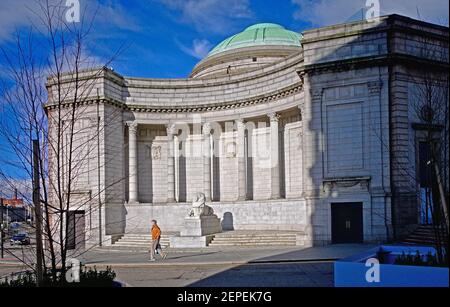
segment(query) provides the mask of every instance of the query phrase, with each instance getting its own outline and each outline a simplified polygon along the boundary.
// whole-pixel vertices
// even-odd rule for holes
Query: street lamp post
[[[36,279],[38,287],[42,286],[43,274],[43,257],[42,234],[42,217],[40,201],[40,190],[39,175],[40,177],[39,168],[39,143],[37,140],[33,140],[33,201],[35,209],[36,221],[35,220],[36,232]]]

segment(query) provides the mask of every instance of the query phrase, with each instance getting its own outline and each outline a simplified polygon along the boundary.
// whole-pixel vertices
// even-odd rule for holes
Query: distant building
[[[3,199],[4,210],[3,211],[4,216],[4,220],[9,223],[14,222],[26,222],[30,217],[30,212],[29,207],[24,202],[24,200],[17,197],[17,191],[12,199]]]

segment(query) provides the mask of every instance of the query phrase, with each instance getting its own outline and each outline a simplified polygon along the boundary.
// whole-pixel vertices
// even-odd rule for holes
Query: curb
[[[121,267],[125,268],[142,267],[159,267],[182,266],[203,266],[212,265],[210,266],[219,265],[247,265],[270,264],[278,264],[301,263],[309,263],[330,262],[334,262],[340,258],[327,258],[325,259],[314,259],[280,260],[261,260],[239,261],[228,261],[206,262],[148,262],[126,263],[85,263],[85,267]]]

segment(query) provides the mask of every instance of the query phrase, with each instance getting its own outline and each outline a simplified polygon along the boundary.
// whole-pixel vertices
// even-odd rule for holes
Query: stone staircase
[[[235,230],[221,233],[214,235],[212,242],[208,245],[211,247],[264,247],[287,246],[296,246],[297,244],[302,245],[303,233],[292,231],[277,231],[255,230]],[[124,250],[135,250],[139,251],[144,250],[149,250],[151,242],[151,234],[125,234],[112,245],[108,248]],[[163,232],[160,243],[163,248],[170,247],[170,238],[180,234],[176,232]]]
[[[417,229],[408,236],[402,243],[410,245],[434,245],[435,243],[435,236],[434,232],[433,227],[432,225],[420,225]]]
[[[114,243],[113,247],[118,248],[131,249],[129,248],[140,249],[145,249],[149,250],[151,242],[151,234],[126,234]],[[179,234],[175,232],[163,232],[161,236],[160,245],[161,243],[162,248],[167,248],[170,244],[170,238]]]
[[[209,246],[214,247],[236,246],[241,247],[251,247],[286,246],[293,246],[297,245],[298,236],[302,236],[302,233],[290,231],[253,231],[235,230],[216,234]]]

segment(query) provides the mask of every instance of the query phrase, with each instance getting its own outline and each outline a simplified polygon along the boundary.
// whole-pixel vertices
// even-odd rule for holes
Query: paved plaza
[[[294,247],[274,248],[238,248],[168,249],[168,259],[149,262],[149,255],[146,251],[124,250],[115,250],[111,248],[98,248],[78,257],[86,266],[101,269],[111,266],[117,274],[117,279],[132,287],[183,287],[187,286],[198,287],[246,287],[250,286],[273,287],[333,287],[333,261],[370,248],[372,245],[354,244],[342,244],[323,247],[303,248]],[[0,276],[27,269],[11,259],[0,262]]]

